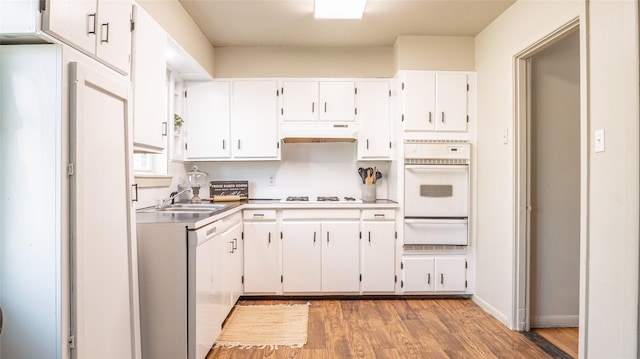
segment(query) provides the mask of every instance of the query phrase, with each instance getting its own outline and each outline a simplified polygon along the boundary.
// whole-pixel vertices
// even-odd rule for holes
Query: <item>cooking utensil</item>
[[[357,169],[360,176],[362,179],[362,180],[364,184],[367,176],[367,173],[365,169],[361,167]]]
[[[377,183],[377,180],[382,178],[382,173],[380,172],[376,172],[376,176],[375,177]]]
[[[377,167],[378,166],[374,167],[372,174],[372,183],[375,184],[377,179],[377,174],[376,176],[377,171]]]
[[[366,171],[366,175],[365,182],[363,183],[368,184],[372,184],[373,182],[373,177],[372,179],[373,173],[373,169],[371,168],[367,168]]]

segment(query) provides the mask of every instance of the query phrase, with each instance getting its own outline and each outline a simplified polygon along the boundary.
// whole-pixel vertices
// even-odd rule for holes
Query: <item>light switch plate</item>
[[[597,153],[601,152],[605,152],[605,133],[604,129],[597,129],[599,130],[595,130],[595,136],[594,134],[595,144],[594,142],[595,152]]]

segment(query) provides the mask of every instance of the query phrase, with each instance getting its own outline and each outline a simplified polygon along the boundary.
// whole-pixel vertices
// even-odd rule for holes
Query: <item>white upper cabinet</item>
[[[78,49],[104,62],[123,74],[128,74],[130,70],[132,14],[133,2],[128,0],[51,0],[44,14],[42,27],[44,31]]]
[[[282,86],[282,91],[283,101],[281,111],[283,121],[313,121],[318,119],[318,83],[315,81],[285,81]]]
[[[332,81],[328,82],[320,82],[320,119],[324,121],[339,122],[355,120],[355,84],[351,81]]]
[[[231,154],[230,145],[230,82],[194,82],[187,85],[186,111],[187,115],[186,121],[187,133],[187,159],[191,160],[225,158],[229,158]]]
[[[277,82],[273,80],[244,80],[233,82],[232,111],[232,154],[234,158],[249,159],[279,159],[280,155],[277,120]]]
[[[163,29],[139,6],[134,6],[134,20],[135,28],[133,34],[133,48],[132,77],[134,96],[133,106],[134,112],[133,116],[134,130],[134,147],[138,150],[149,152],[160,152],[165,148],[168,129],[167,98],[166,64],[165,55],[167,36]]]
[[[282,104],[281,113],[283,121],[315,121],[342,122],[355,120],[355,83],[351,81],[284,81],[281,88],[283,97]]]
[[[408,71],[401,74],[402,117],[404,124],[404,131],[408,132],[425,131],[454,132],[463,132],[467,130],[468,114],[468,74],[463,72],[444,72]]]
[[[389,120],[390,102],[389,81],[363,81],[358,83],[357,88],[357,117],[359,125],[358,140],[358,159],[362,160],[371,159],[388,159],[390,155],[390,135]]]

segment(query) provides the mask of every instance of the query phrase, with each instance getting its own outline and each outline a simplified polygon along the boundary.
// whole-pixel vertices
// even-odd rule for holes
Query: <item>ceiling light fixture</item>
[[[366,0],[315,0],[315,13],[314,17],[317,19],[361,19],[363,15],[364,9],[366,4]]]

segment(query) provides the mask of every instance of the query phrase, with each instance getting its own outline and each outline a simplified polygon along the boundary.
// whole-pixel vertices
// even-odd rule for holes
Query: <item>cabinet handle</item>
[[[325,102],[324,105],[324,113],[328,112],[327,111],[327,102]]]
[[[443,112],[441,112],[441,121],[444,125],[445,121],[445,113]]]
[[[101,25],[101,43],[109,43],[109,23],[105,23]],[[103,35],[106,33],[106,36]],[[106,30],[105,32],[105,28],[106,26]]]
[[[223,150],[226,149],[226,141],[224,138],[222,141],[222,148]]]
[[[444,279],[444,275],[442,272],[441,274],[441,284],[443,284]]]
[[[431,280],[431,276],[429,272],[427,278],[427,284],[430,285],[431,283],[430,284]]]
[[[238,149],[241,149],[241,141],[242,140],[238,139]]]
[[[313,241],[315,246],[316,240],[316,232],[314,232]]]
[[[429,112],[428,115],[428,122],[431,123],[432,123],[432,112]]]
[[[167,126],[167,122],[165,121],[166,122],[162,122],[162,137],[167,136],[167,132],[168,128]]]
[[[368,235],[368,241],[370,245],[371,243],[371,233],[369,230]]]
[[[229,243],[231,246],[230,251],[227,253],[234,253],[233,241],[229,241]]]
[[[315,102],[312,102],[312,113],[315,113]]]
[[[367,138],[366,143],[366,148],[368,151],[369,147],[369,141]]]
[[[327,245],[329,242],[329,231],[327,231]]]
[[[88,34],[92,34],[95,35],[96,31],[96,13],[92,13],[94,14],[88,14],[88,28],[87,30]]]
[[[132,198],[132,202],[138,202],[138,184],[136,183],[137,184],[132,184],[133,190],[134,188],[135,198]]]
[[[237,250],[238,247],[237,244],[238,243],[237,238],[235,238],[233,239],[234,243],[234,248],[233,246],[234,251]]]
[[[269,232],[268,235],[268,242],[270,245],[271,241],[271,232]]]

